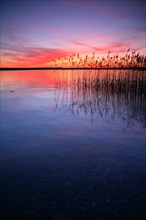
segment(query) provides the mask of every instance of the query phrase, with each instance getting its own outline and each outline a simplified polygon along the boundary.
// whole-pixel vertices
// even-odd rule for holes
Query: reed
[[[54,67],[68,67],[91,68],[146,68],[146,56],[142,55],[141,56],[139,52],[134,51],[129,48],[123,57],[118,54],[111,55],[111,53],[112,52],[108,51],[107,57],[105,57],[99,58],[99,56],[95,56],[95,52],[93,52],[93,54],[91,56],[87,55],[83,57],[78,53],[77,54],[73,53],[72,55],[66,57],[60,58],[62,57],[57,58],[59,59],[53,60],[54,64]]]

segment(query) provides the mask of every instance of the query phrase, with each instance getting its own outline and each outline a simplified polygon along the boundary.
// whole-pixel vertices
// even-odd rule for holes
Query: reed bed
[[[146,68],[146,56],[142,55],[141,56],[139,52],[134,51],[129,48],[126,52],[124,56],[119,56],[121,55],[117,54],[112,55],[110,50],[109,52],[108,52],[106,57],[99,58],[99,56],[96,56],[94,51],[93,54],[91,56],[87,55],[83,57],[78,52],[77,54],[73,53],[72,55],[66,57],[55,59],[53,60],[55,68],[56,67],[71,67],[76,68],[74,67],[83,68]]]

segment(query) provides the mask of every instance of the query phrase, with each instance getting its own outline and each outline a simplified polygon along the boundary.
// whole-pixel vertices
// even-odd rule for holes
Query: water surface
[[[103,220],[116,219],[120,220],[133,219],[146,219],[146,214],[145,208],[146,200],[146,191],[145,189],[146,181],[146,108],[145,96],[146,96],[146,72],[142,71],[112,71],[60,70],[46,70],[44,71],[5,71],[1,72],[1,189],[2,219],[34,219],[65,220]]]

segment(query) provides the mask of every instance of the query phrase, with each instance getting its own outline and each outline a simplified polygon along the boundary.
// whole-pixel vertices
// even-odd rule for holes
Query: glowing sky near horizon
[[[1,6],[1,67],[35,67],[40,66],[44,67],[49,65],[49,62],[60,57],[65,57],[68,55],[74,53],[89,54],[94,51],[96,55],[105,55],[109,50],[114,53],[125,53],[128,48],[134,49],[145,55],[145,45],[146,25],[145,21],[146,15],[145,9],[146,5],[145,1],[141,0],[109,0],[105,1],[93,0],[88,1],[86,0],[69,0],[71,1],[63,0],[1,0]]]

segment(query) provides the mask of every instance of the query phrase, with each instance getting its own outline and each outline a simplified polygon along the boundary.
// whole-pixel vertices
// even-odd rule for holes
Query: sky
[[[146,35],[146,4],[144,0],[101,0],[103,1],[95,0],[24,0],[1,0],[0,6],[0,21],[1,31],[0,35],[1,55],[1,67],[45,67],[53,65],[52,60],[69,56],[73,53],[80,53],[82,56],[89,55],[94,52],[97,56],[102,57],[110,51],[112,53],[125,54],[128,48],[137,51],[142,55],[146,55],[146,45],[145,41]]]

